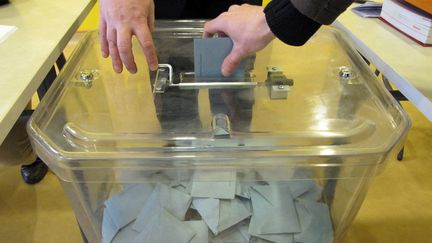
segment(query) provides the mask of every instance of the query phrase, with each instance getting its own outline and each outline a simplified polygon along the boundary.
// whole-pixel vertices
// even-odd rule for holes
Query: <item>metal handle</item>
[[[253,77],[241,78],[243,80],[251,80],[249,81],[235,81],[240,78],[198,78],[204,81],[196,82],[195,73],[193,72],[186,72],[180,73],[180,83],[173,83],[173,67],[169,64],[159,64],[159,67],[157,71],[154,86],[154,93],[164,93],[166,89],[173,87],[177,87],[181,89],[191,89],[214,88],[220,89],[227,88],[231,89],[236,88],[238,89],[251,88],[257,87],[258,83],[253,81]]]

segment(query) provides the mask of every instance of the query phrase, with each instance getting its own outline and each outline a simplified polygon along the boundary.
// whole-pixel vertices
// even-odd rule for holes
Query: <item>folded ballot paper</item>
[[[102,224],[102,242],[107,243],[135,242],[144,243],[244,243],[248,242],[263,243],[269,242],[280,243],[333,243],[333,230],[328,206],[321,199],[321,187],[313,180],[298,180],[277,182],[263,179],[269,176],[255,171],[244,172],[222,171],[196,171],[189,181],[179,181],[173,180],[168,183],[144,183],[124,186],[122,191],[114,195],[105,202]]]
[[[212,38],[194,39],[194,62],[195,78],[199,81],[203,80],[206,81],[210,81],[213,79],[220,81],[228,81],[234,79],[240,79],[244,78],[247,73],[253,68],[254,62],[254,55],[244,59],[233,73],[229,77],[225,77],[222,75],[221,68],[223,62],[226,57],[231,51],[233,47],[233,43],[231,39],[227,37],[221,37],[217,38]]]

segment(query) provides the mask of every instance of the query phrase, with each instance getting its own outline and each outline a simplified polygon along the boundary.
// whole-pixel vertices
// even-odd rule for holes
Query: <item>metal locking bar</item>
[[[159,67],[157,71],[154,86],[153,93],[164,93],[168,88],[177,87],[181,89],[195,89],[210,88],[221,89],[228,88],[232,89],[235,88],[240,89],[249,88],[253,88],[257,86],[257,82],[253,82],[253,77],[242,78],[242,80],[251,80],[249,81],[235,81],[239,79],[233,78],[199,78],[204,81],[195,82],[195,72],[186,72],[180,73],[179,77],[180,83],[173,83],[173,67],[169,64],[159,64]]]
[[[292,79],[288,79],[283,73],[283,70],[277,67],[271,66],[267,68],[267,78],[266,83],[269,90],[270,98],[273,99],[287,99],[288,93],[289,89],[290,91],[290,87],[294,84]]]

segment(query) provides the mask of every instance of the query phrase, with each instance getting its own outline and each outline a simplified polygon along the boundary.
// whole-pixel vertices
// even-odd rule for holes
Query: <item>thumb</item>
[[[222,64],[221,70],[223,75],[226,77],[230,76],[236,69],[240,64],[241,60],[245,57],[246,57],[246,53],[244,52],[239,48],[238,48],[234,45],[234,46],[232,50],[229,55],[225,58]]]

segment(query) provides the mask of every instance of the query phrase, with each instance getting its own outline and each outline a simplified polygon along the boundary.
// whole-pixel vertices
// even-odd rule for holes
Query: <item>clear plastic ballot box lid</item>
[[[35,151],[63,181],[84,182],[115,180],[139,182],[146,179],[136,172],[164,170],[227,169],[259,168],[273,170],[275,179],[284,179],[283,168],[314,168],[315,176],[352,177],[373,175],[389,157],[398,153],[410,125],[408,116],[385,89],[358,54],[338,31],[329,27],[323,27],[303,47],[293,47],[276,40],[263,50],[245,59],[236,75],[231,77],[195,75],[194,40],[202,38],[202,21],[167,21],[159,22],[153,35],[159,62],[159,70],[150,73],[140,45],[134,39],[133,46],[138,72],[132,75],[125,70],[119,75],[113,71],[111,59],[101,58],[98,33],[89,31],[85,36],[31,118],[28,129]],[[363,168],[354,170],[342,170],[336,175],[319,174],[319,169],[328,167]],[[107,176],[119,172],[122,176]],[[84,176],[80,171],[92,172]]]

